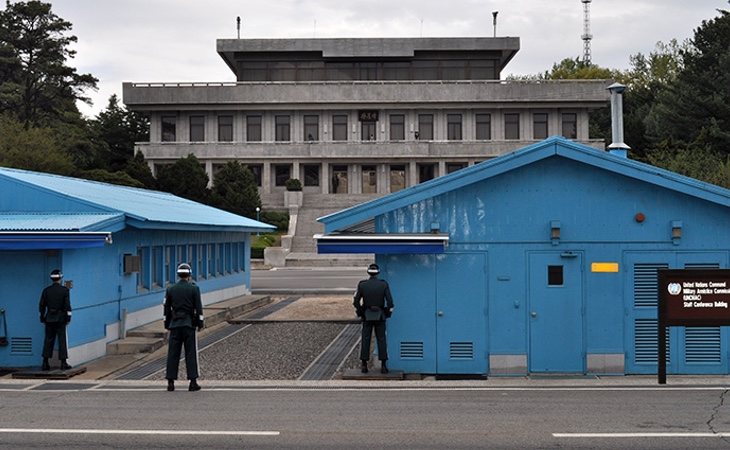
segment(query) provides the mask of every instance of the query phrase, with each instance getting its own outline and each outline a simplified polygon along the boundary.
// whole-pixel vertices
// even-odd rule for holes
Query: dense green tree
[[[50,128],[34,128],[26,129],[23,124],[11,117],[0,115],[0,166],[67,175],[71,175],[76,171],[73,162],[69,155],[59,147],[54,130]]]
[[[135,179],[125,172],[123,171],[110,172],[103,169],[93,169],[77,173],[77,176],[85,179],[103,182],[112,184],[129,186],[134,187],[141,188],[145,187],[143,183]]]
[[[95,132],[95,138],[103,142],[107,147],[108,152],[104,156],[102,164],[110,170],[122,170],[134,156],[134,143],[149,140],[149,121],[147,117],[139,113],[130,111],[120,105],[118,97],[114,93],[109,99],[106,109],[100,112],[92,122],[92,127]]]
[[[74,57],[75,51],[68,47],[78,38],[67,34],[71,29],[71,23],[52,13],[51,4],[38,1],[18,2],[12,3],[7,0],[5,9],[0,12],[0,93],[0,113],[13,114],[25,127],[49,125],[58,121],[64,121],[66,113],[71,112],[77,115],[76,100],[89,101],[84,95],[85,90],[96,87],[97,79],[89,74],[78,74],[76,69],[67,65],[67,60]]]
[[[203,203],[207,203],[209,195],[207,187],[209,179],[205,171],[198,160],[193,154],[189,154],[187,157],[178,159],[174,164],[161,166],[157,178],[157,184],[159,189],[166,192],[195,201]]]
[[[157,189],[157,182],[152,173],[149,166],[145,160],[143,155],[141,152],[137,152],[134,157],[128,161],[124,169],[124,171],[132,178],[140,182],[145,188],[152,189]]]
[[[215,174],[211,194],[211,204],[216,207],[236,214],[252,218],[256,218],[256,213],[255,208],[261,206],[261,202],[257,187],[252,173],[246,166],[236,161],[233,161],[226,164]]]

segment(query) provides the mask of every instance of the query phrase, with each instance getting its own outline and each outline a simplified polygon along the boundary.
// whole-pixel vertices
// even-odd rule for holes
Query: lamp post
[[[260,221],[260,213],[261,209],[258,205],[256,208],[256,215],[257,221]],[[259,231],[257,231],[256,235],[258,236],[260,235]]]

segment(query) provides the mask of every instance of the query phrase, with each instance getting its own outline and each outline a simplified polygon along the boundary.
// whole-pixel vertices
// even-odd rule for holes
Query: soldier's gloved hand
[[[198,332],[202,331],[205,327],[205,324],[204,319],[199,319],[197,322],[197,330]]]
[[[165,319],[164,322],[164,329],[169,330],[170,328],[170,320]]]
[[[361,318],[362,318],[364,313],[363,308],[356,308],[356,315]]]
[[[392,315],[393,308],[388,308],[384,310],[384,314],[386,318],[390,318]]]
[[[44,314],[40,314],[40,321],[41,323],[45,323],[46,322],[45,319]]]

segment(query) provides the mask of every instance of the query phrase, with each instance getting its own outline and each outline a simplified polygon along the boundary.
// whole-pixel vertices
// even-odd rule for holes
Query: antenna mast
[[[590,4],[592,0],[580,0],[583,5],[584,16],[583,23],[583,33],[581,37],[583,41],[583,61],[585,65],[590,66],[591,64],[591,43],[592,35],[590,31]]]

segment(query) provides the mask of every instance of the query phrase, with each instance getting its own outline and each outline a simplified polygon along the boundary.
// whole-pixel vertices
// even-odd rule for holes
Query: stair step
[[[165,344],[165,339],[138,337],[126,337],[128,338],[109,342],[107,345],[107,355],[118,355],[144,353],[151,353],[160,348]]]

